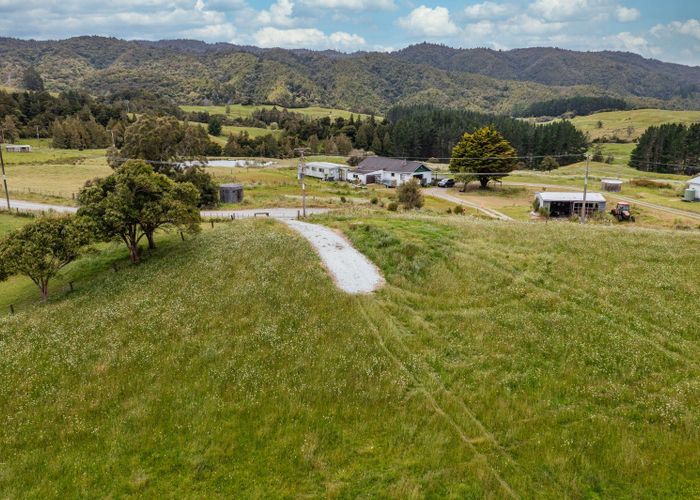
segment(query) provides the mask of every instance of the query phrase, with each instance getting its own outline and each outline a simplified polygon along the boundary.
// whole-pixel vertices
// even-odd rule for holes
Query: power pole
[[[38,141],[39,138],[39,133],[38,124],[36,127],[36,137]]]
[[[6,197],[7,211],[11,210],[7,181],[7,177],[5,172],[5,168],[3,156],[2,151],[2,145],[0,145],[0,163],[2,174],[4,189]]]
[[[580,224],[585,224],[586,220],[586,207],[587,195],[589,172],[589,155],[590,154],[586,153],[586,161],[584,181],[583,201],[581,209],[580,220]]]
[[[295,151],[300,154],[299,177],[301,182],[302,194],[302,214],[303,218],[306,218],[306,198],[305,179],[304,181],[305,173],[305,154],[308,148],[296,148]]]

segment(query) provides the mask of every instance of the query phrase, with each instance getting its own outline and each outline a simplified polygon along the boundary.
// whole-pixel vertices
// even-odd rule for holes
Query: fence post
[[[210,220],[211,228],[214,228],[214,220],[212,219]]]
[[[70,292],[73,292],[74,290],[74,285],[72,281],[71,282],[70,280],[69,285]]]
[[[14,315],[15,314],[15,310],[13,305],[11,303],[10,306],[9,305],[11,315]]]
[[[182,241],[185,241],[185,237],[183,232],[181,231],[180,230],[180,234]]]

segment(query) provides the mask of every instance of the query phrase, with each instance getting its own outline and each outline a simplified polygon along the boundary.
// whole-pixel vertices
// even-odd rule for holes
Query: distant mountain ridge
[[[48,90],[84,89],[98,96],[130,89],[146,89],[184,104],[224,103],[229,102],[258,104],[271,103],[287,106],[321,105],[365,112],[383,112],[395,104],[426,103],[507,114],[516,106],[559,97],[586,96],[609,96],[625,98],[630,104],[683,109],[700,109],[700,68],[660,62],[629,53],[613,52],[579,52],[549,48],[536,48],[499,51],[488,49],[458,49],[426,43],[411,46],[393,53],[317,51],[302,49],[268,49],[219,43],[211,44],[193,40],[130,41],[113,38],[87,36],[55,41],[41,41],[0,38],[0,85],[19,87],[24,68],[33,64],[44,79]]]

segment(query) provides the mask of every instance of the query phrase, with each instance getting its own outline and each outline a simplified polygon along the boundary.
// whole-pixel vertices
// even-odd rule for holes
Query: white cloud
[[[230,43],[238,43],[236,27],[229,23],[220,23],[222,24],[207,25],[200,28],[196,28],[183,31],[182,35],[188,38],[192,38],[207,41],[226,41]]]
[[[474,19],[488,19],[500,17],[506,15],[509,11],[510,7],[508,5],[495,3],[496,2],[486,1],[485,2],[468,6],[464,8],[464,13],[467,18]]]
[[[639,19],[640,15],[640,11],[635,8],[629,8],[622,6],[618,6],[616,10],[616,16],[618,21],[623,22],[631,22]]]
[[[490,36],[495,32],[496,26],[494,23],[488,20],[483,20],[476,23],[468,24],[465,29],[465,34],[469,39],[474,40],[483,39],[483,37]]]
[[[399,18],[398,24],[413,35],[432,37],[441,37],[453,35],[459,32],[459,29],[450,18],[449,11],[447,8],[439,6],[432,8],[422,5],[410,12],[408,16]]]
[[[312,28],[281,29],[270,27],[259,29],[253,36],[256,44],[261,47],[308,48],[346,50],[351,51],[358,50],[367,43],[361,36],[344,32],[336,32],[326,35],[320,30]]]
[[[556,21],[569,19],[577,16],[589,10],[589,4],[588,0],[535,0],[529,7],[529,11],[541,16],[545,19],[551,21]]]
[[[519,34],[540,35],[558,32],[564,29],[568,23],[560,22],[550,22],[523,14],[508,19],[502,26],[502,31],[514,34]]]
[[[291,26],[295,23],[292,15],[294,4],[291,0],[278,0],[271,5],[268,10],[261,11],[258,16],[258,22],[265,25]]]
[[[393,0],[302,0],[301,3],[307,7],[316,8],[351,10],[392,10],[396,8],[396,6]]]
[[[652,34],[656,36],[665,36],[677,34],[690,36],[700,40],[700,21],[693,19],[689,19],[683,22],[676,21],[666,25],[658,24],[651,29]]]
[[[617,35],[614,38],[619,48],[622,48],[628,51],[638,53],[646,53],[649,49],[649,42],[643,37],[634,35],[629,32],[622,32]]]

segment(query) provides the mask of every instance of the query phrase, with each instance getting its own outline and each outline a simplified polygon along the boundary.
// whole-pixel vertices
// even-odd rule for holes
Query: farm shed
[[[329,181],[343,181],[347,179],[347,175],[349,168],[348,166],[340,164],[328,162],[310,162],[306,164],[305,173],[306,176],[313,177]]]
[[[580,214],[583,202],[583,193],[579,192],[541,192],[536,194],[536,206],[538,210],[542,208],[547,209],[552,217],[567,217],[573,214]],[[586,213],[590,215],[596,212],[604,213],[606,206],[606,200],[601,193],[592,192],[587,194],[586,199]]]
[[[244,190],[242,184],[232,183],[226,184],[220,184],[220,201],[223,203],[239,203],[243,201]]]
[[[688,189],[694,191],[694,200],[699,201],[700,201],[700,176],[699,176],[692,179],[688,182]]]
[[[383,184],[389,187],[397,187],[415,178],[422,185],[428,185],[432,183],[433,175],[433,171],[422,162],[414,161],[410,161],[380,157],[368,157],[359,164],[357,168],[349,173],[349,180],[359,179],[361,183],[365,184],[374,182]]]
[[[6,145],[5,147],[7,152],[26,153],[28,153],[32,151],[32,149],[30,145]]]
[[[602,179],[601,186],[604,191],[613,192],[621,192],[622,188],[623,181],[618,179]]]

